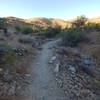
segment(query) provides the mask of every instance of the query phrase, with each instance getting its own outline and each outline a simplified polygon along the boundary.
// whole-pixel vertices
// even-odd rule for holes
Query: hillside
[[[38,25],[43,26],[48,25],[57,26],[61,26],[62,28],[69,27],[70,27],[71,23],[68,21],[67,21],[60,19],[49,18],[37,17],[27,19],[23,19],[14,17],[6,17],[6,18],[10,24],[15,25],[30,25],[28,26],[34,25]]]
[[[98,18],[93,18],[88,20],[89,22],[94,23],[100,23],[100,17],[96,17]]]
[[[30,24],[34,23],[32,24],[37,23],[39,24],[40,22],[40,25],[47,25],[58,26],[62,26],[60,27],[64,28],[68,26],[70,26],[70,22],[68,21],[67,21],[60,19],[50,18],[36,17],[35,18],[25,19],[25,22],[32,23]]]
[[[29,26],[36,25],[45,26],[46,25],[57,26],[61,26],[62,28],[71,27],[71,23],[75,20],[77,19],[67,20],[59,19],[55,18],[51,18],[37,17],[27,19],[23,19],[14,17],[6,17],[7,21],[8,19],[8,24],[9,22],[12,26],[15,25],[13,26],[20,25]],[[87,22],[92,23],[100,23],[100,17],[96,17],[98,18],[92,18],[87,20]]]

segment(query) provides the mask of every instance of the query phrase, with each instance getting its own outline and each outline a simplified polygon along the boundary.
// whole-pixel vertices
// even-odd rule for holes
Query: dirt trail
[[[65,97],[64,94],[64,93],[57,85],[52,69],[48,63],[49,62],[52,55],[52,50],[50,48],[55,45],[55,43],[58,41],[51,41],[47,43],[46,42],[43,46],[42,44],[42,49],[43,50],[39,51],[38,57],[37,55],[35,62],[32,66],[33,74],[33,82],[31,86],[30,100],[67,100],[63,97]]]

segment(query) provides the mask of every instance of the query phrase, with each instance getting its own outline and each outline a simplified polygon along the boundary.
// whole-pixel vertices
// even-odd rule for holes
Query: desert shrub
[[[34,25],[32,28],[34,32],[39,32],[49,30],[47,29],[51,27],[47,26],[40,26]]]
[[[29,27],[17,26],[15,26],[15,28],[18,32],[22,32],[24,34],[29,34],[33,32],[33,28]]]
[[[84,27],[83,27],[85,32],[91,32],[100,31],[100,24],[92,23],[86,23],[88,24],[84,25]]]
[[[95,29],[96,31],[100,31],[100,24],[95,24]]]
[[[27,35],[28,34],[32,33],[33,31],[34,30],[30,27],[23,27],[23,29],[22,33]]]
[[[61,28],[59,27],[46,27],[45,26],[43,35],[48,38],[52,38],[59,34],[61,32]]]
[[[33,31],[34,32],[38,32],[39,28],[39,27],[35,25],[32,27]]]
[[[90,78],[89,81],[89,83],[88,88],[92,88],[91,89],[94,93],[94,90],[96,94],[100,93],[100,80],[94,78]]]
[[[80,28],[69,28],[71,29],[64,30],[62,34],[62,38],[63,42],[62,40],[63,44],[70,46],[78,46],[76,45],[80,42],[84,39],[85,39],[85,35],[84,31]]]
[[[45,31],[49,29],[51,27],[49,26],[43,26],[42,29],[43,30]]]
[[[0,30],[1,28],[4,32],[6,37],[7,36],[8,36],[7,32],[8,34],[7,29],[7,25],[8,27],[6,18],[0,18]]]
[[[20,26],[15,26],[15,28],[18,32],[22,30],[22,27]]]
[[[14,63],[16,56],[12,48],[13,47],[11,47],[7,44],[0,44],[0,58],[1,64],[6,65],[4,66],[9,65],[15,64]]]
[[[4,18],[0,18],[0,29],[5,29],[7,25],[6,19]]]

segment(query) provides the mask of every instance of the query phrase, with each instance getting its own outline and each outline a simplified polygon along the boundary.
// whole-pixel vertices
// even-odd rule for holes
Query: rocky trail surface
[[[65,57],[67,56],[62,56],[62,57],[60,60],[59,58],[55,52],[54,52],[57,46],[58,46],[58,50],[61,50],[59,49],[60,47],[58,45],[60,40],[54,40],[47,42],[42,45],[39,50],[35,60],[31,66],[31,75],[33,80],[31,85],[30,86],[30,90],[28,99],[25,100],[91,100],[99,100],[99,95],[90,90],[86,85],[88,85],[90,86],[90,84],[88,84],[88,80],[93,78],[91,76],[91,74],[93,74],[92,70],[92,66],[94,66],[94,65],[92,61],[88,55],[83,54],[83,53],[76,50],[74,49],[76,48],[68,48],[67,46],[67,50],[68,51],[64,50],[69,53],[67,54],[68,58]],[[73,61],[72,60],[72,56],[74,61],[78,56],[80,58],[79,62]],[[83,66],[82,69],[80,69],[78,68],[80,65],[81,64]],[[62,53],[66,54],[63,50]],[[82,74],[80,71],[82,70],[83,70]],[[63,61],[62,63],[60,62]],[[81,56],[82,54],[82,58]],[[81,70],[79,71],[77,70]],[[74,65],[75,64],[77,65]]]
[[[2,81],[0,85],[2,90],[1,89],[0,96],[0,100],[96,100],[100,100],[100,89],[99,80],[95,80],[95,78],[93,78],[94,74],[94,67],[95,65],[92,60],[92,57],[87,54],[82,53],[79,48],[65,47],[59,45],[60,41],[61,40],[51,40],[43,44],[39,47],[35,58],[32,62],[29,68],[30,69],[29,73],[24,75],[24,76],[17,75],[15,79],[11,78],[11,75],[8,70],[2,79],[8,81],[8,79],[13,81],[8,84],[5,84],[4,85]],[[1,98],[1,96],[4,97],[4,98]],[[93,85],[90,84],[92,83]],[[10,99],[7,98],[9,97]],[[58,46],[57,44],[58,42]],[[13,99],[12,97],[13,95]]]
[[[32,69],[33,81],[31,85],[31,87],[30,100],[66,100],[65,97],[64,93],[60,87],[58,87],[56,82],[52,69],[52,65],[51,67],[49,63],[51,56],[52,58],[52,50],[51,48],[55,45],[58,40],[56,41],[51,41],[42,45],[40,52],[39,50],[38,56],[37,56],[34,65],[33,63],[31,67]]]

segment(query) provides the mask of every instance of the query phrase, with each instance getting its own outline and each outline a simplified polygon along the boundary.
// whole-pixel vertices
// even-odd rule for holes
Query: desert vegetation
[[[10,66],[12,64],[14,64],[14,61],[16,57],[13,50],[12,51],[12,47],[11,47],[6,43],[2,44],[0,44],[0,48],[1,58],[0,56],[1,60],[1,63],[5,65],[9,65]]]
[[[86,33],[82,30],[83,29],[79,27],[77,28],[71,28],[63,31],[62,36],[63,40],[62,38],[63,44],[70,46],[77,46],[77,44],[85,40],[86,36]]]
[[[37,56],[37,54],[40,58],[39,57],[37,61],[44,69],[43,65],[47,66],[46,69],[49,66],[54,67],[51,69],[54,69],[54,73],[58,74],[57,80],[58,82],[58,86],[64,90],[65,91],[71,91],[72,95],[69,94],[69,96],[81,99],[79,98],[84,98],[83,93],[87,95],[89,90],[89,94],[91,94],[98,95],[100,86],[99,73],[99,69],[100,62],[99,64],[100,57],[99,53],[100,49],[100,23],[96,23],[89,21],[89,19],[82,15],[83,16],[78,16],[75,20],[69,21],[63,21],[59,19],[38,18],[33,20],[34,19],[21,19],[10,17],[12,18],[0,18],[0,80],[1,83],[7,83],[3,85],[7,89],[11,87],[10,80],[12,84],[16,84],[16,88],[15,91],[17,91],[16,94],[21,92],[22,88],[18,90],[19,86],[23,87],[24,84],[26,87],[31,83],[32,79],[30,73],[31,73],[30,68],[31,65]],[[74,89],[75,85],[69,83],[71,83],[76,82],[76,89]],[[5,89],[4,87],[0,96],[4,93]],[[86,88],[86,82],[89,83]],[[15,95],[14,92],[9,94],[14,95]],[[35,67],[39,67],[37,63]],[[51,55],[51,50],[53,53],[53,55]],[[58,76],[62,78],[59,80]],[[8,92],[6,95],[9,96]],[[55,43],[58,41],[57,45]],[[41,55],[38,55],[38,51],[39,53]],[[41,59],[46,59],[42,61]],[[47,63],[47,62],[49,62],[48,66]],[[71,80],[73,77],[73,81]],[[92,96],[89,98],[93,98]],[[72,90],[69,89],[72,88]],[[86,91],[86,93],[83,92]],[[46,54],[45,56],[43,55]],[[48,57],[50,56],[51,58]],[[88,92],[87,90],[88,87]]]
[[[61,27],[48,27],[44,28],[44,30],[43,35],[48,38],[53,38],[58,35],[61,31]]]

